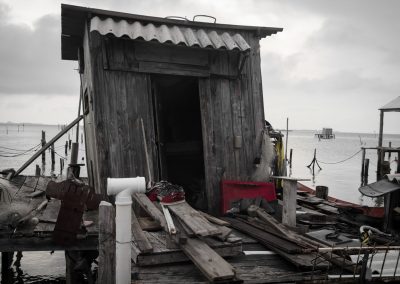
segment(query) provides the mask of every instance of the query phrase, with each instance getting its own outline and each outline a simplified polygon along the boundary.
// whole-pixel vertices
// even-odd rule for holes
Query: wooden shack
[[[248,180],[254,168],[254,162],[260,155],[261,136],[264,125],[263,95],[260,62],[260,39],[283,30],[276,28],[230,25],[144,16],[66,5],[62,5],[62,60],[78,60],[81,83],[81,98],[83,102],[84,124],[89,182],[99,192],[105,194],[107,177],[122,177],[143,176],[154,181],[165,180],[181,185],[185,188],[187,200],[196,207],[217,213],[220,202],[220,179],[235,180]]]

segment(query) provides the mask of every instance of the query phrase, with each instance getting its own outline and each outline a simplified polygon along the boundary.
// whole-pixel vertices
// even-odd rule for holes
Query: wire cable
[[[337,164],[345,162],[351,159],[361,152],[362,150],[362,149],[360,150],[354,154],[347,158],[343,160],[335,162],[325,162],[321,161],[318,159],[316,160],[320,163],[325,164]]]

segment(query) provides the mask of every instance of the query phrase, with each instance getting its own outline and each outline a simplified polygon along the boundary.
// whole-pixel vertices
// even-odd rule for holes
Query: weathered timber
[[[142,230],[147,231],[157,231],[161,229],[161,228],[160,224],[156,221],[155,221],[150,217],[138,217],[138,221]]]
[[[42,251],[65,250],[79,250],[77,251],[86,250],[97,250],[98,247],[97,242],[98,239],[97,236],[89,236],[74,243],[69,245],[63,245],[57,244],[52,240],[51,236],[40,237],[36,237],[28,236],[30,237],[6,238],[0,238],[0,251],[10,252],[17,251]]]
[[[111,204],[107,202],[102,201],[99,206],[99,253],[98,276],[98,283],[108,283],[112,284],[115,283],[115,252],[115,210]]]
[[[132,217],[132,224],[131,224],[133,239],[134,237],[134,242],[138,245],[139,249],[144,253],[147,253],[153,251],[153,248],[151,244],[144,233],[135,214],[133,210],[131,211]]]
[[[227,222],[218,218],[208,214],[202,211],[199,211],[201,215],[203,215],[206,219],[212,223],[222,226],[229,226],[229,222]]]
[[[165,219],[164,215],[161,212],[149,199],[145,194],[141,193],[135,193],[133,196],[134,200],[155,220],[159,222],[162,228],[166,231],[168,231],[168,228]]]
[[[275,235],[269,232],[264,231],[256,227],[250,223],[244,222],[246,221],[230,218],[229,217],[229,221],[232,227],[247,234],[256,239],[263,244],[272,249],[276,248],[289,253],[298,253],[303,252],[304,248],[292,242],[286,238],[282,235],[281,237]]]
[[[186,243],[181,245],[181,247],[184,252],[192,261],[206,277],[210,281],[214,281],[234,279],[235,275],[234,268],[219,255],[206,244],[200,240],[191,238],[189,238]]]
[[[184,201],[185,202],[181,202],[174,204],[168,205],[168,208],[179,218],[198,236],[208,236],[221,234],[217,227],[208,222],[199,212],[195,210],[188,204]]]

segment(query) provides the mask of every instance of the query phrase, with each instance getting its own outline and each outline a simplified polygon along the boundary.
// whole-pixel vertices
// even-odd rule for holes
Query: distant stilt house
[[[84,124],[89,182],[99,193],[106,194],[106,177],[126,177],[143,176],[154,181],[165,180],[184,186],[188,201],[193,205],[217,214],[220,203],[220,179],[248,180],[254,168],[254,161],[259,156],[264,119],[263,98],[260,63],[260,39],[283,30],[278,28],[239,26],[151,17],[66,5],[62,5],[62,60],[78,60],[81,83],[81,91],[84,113]]]
[[[321,133],[316,133],[315,136],[319,139],[333,139],[335,138],[335,134],[333,134],[333,129],[331,128],[323,128]]]

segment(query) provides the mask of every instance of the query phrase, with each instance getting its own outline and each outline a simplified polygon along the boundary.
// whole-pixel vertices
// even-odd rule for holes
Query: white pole
[[[144,193],[146,189],[145,177],[137,177],[135,178],[107,178],[107,191],[108,195],[116,195],[116,199],[115,203],[116,207],[116,220],[115,218],[116,226],[116,284],[126,284],[131,283],[131,242],[132,238],[131,227],[131,217],[132,194],[140,192]]]

